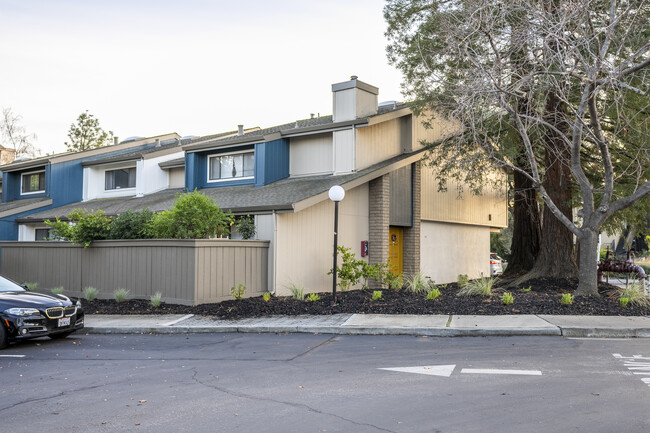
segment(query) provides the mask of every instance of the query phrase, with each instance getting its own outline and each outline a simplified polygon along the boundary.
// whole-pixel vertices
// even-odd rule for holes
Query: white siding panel
[[[312,136],[292,138],[290,144],[290,176],[301,176],[306,175],[331,173],[333,168],[332,157],[333,149],[332,138],[332,134],[321,134]]]

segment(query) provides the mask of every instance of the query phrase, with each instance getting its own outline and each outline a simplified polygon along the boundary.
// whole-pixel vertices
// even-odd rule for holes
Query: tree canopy
[[[98,118],[86,111],[78,116],[76,123],[72,123],[68,132],[69,141],[64,143],[68,151],[82,151],[101,147],[109,145],[113,143],[113,131],[106,132],[100,127]]]
[[[22,116],[14,113],[11,108],[3,108],[0,120],[0,137],[2,145],[15,151],[15,157],[28,156],[33,157],[40,154],[40,150],[35,146],[36,134],[28,133],[25,127],[21,124]]]

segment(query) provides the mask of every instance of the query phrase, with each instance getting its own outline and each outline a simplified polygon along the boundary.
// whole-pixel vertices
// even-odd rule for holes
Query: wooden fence
[[[94,287],[98,289],[100,298],[112,298],[115,289],[124,288],[129,290],[131,298],[147,299],[156,292],[162,292],[164,302],[193,305],[218,302],[232,298],[230,288],[242,283],[247,288],[244,296],[258,296],[267,291],[269,241],[244,241],[219,239],[215,240],[139,240],[95,241],[91,247],[85,248],[65,242],[0,242],[0,274],[19,282],[36,282],[40,291],[55,287],[62,286],[66,295],[80,297],[85,287]]]

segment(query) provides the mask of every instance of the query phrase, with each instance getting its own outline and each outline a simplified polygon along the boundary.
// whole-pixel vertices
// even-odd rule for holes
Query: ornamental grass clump
[[[155,294],[150,297],[150,302],[152,306],[152,307],[157,308],[161,305],[162,301],[162,296],[161,292],[156,292]]]
[[[406,278],[405,279],[405,288],[413,293],[423,293],[427,291],[429,286],[425,276],[420,272],[412,275]]]
[[[505,305],[509,305],[514,303],[514,297],[511,293],[507,292],[504,292],[502,296],[502,303]]]
[[[497,279],[490,277],[482,277],[467,282],[458,292],[458,296],[491,296],[491,291]]]
[[[293,283],[288,287],[291,293],[291,297],[294,299],[302,301],[303,299],[304,301],[304,288]]]
[[[92,301],[97,298],[99,291],[97,288],[91,287],[86,287],[83,292],[84,298],[88,301]]]
[[[230,291],[231,291],[231,295],[237,300],[241,300],[246,290],[246,286],[242,284],[238,284],[237,288],[233,286]]]
[[[642,285],[638,283],[634,283],[629,285],[625,288],[620,290],[619,294],[619,298],[627,298],[629,303],[633,305],[640,306],[650,306],[650,300],[647,296],[644,290]]]
[[[36,282],[25,282],[24,284],[30,292],[31,291],[36,291],[38,287],[38,283]]]
[[[60,286],[56,287],[51,289],[51,293],[56,294],[54,295],[59,295],[63,294],[64,290],[64,287]]]
[[[130,292],[128,289],[122,288],[118,288],[113,293],[115,301],[118,303],[122,303],[123,302],[127,299]]]

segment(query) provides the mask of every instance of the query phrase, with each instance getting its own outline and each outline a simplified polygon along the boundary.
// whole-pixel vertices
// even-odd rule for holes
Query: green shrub
[[[462,288],[466,286],[468,284],[469,280],[468,275],[466,274],[459,274],[457,278],[457,283],[460,288]]]
[[[54,295],[59,295],[63,294],[64,290],[64,287],[60,286],[56,287],[51,289],[51,293],[56,294]]]
[[[157,308],[161,305],[162,301],[162,296],[161,292],[157,292],[153,295],[151,295],[150,300],[152,307]]]
[[[262,295],[262,299],[266,302],[270,302],[269,301],[271,298],[271,294],[268,292],[267,292]]]
[[[243,216],[237,219],[236,226],[237,231],[242,235],[242,238],[246,240],[254,238],[256,232],[256,228],[254,222],[254,218],[249,215]]]
[[[644,306],[650,306],[650,300],[647,296],[643,288],[642,284],[638,283],[633,283],[628,285],[628,287],[619,290],[619,298],[627,298],[630,300],[628,302],[633,305]]]
[[[574,295],[568,294],[566,293],[561,295],[560,303],[563,305],[569,305],[573,303],[574,299]]]
[[[123,288],[119,288],[113,292],[115,301],[119,303],[124,302],[127,298],[130,292],[128,289]]]
[[[337,246],[337,253],[341,255],[341,264],[337,266],[337,276],[338,280],[337,284],[342,291],[347,291],[352,287],[362,282],[362,288],[367,288],[367,283],[369,278],[374,278],[381,281],[383,277],[383,266],[380,264],[369,264],[365,261],[357,258],[350,248],[342,246]],[[333,274],[333,269],[329,269],[328,275]]]
[[[434,300],[440,296],[440,290],[436,288],[435,288],[428,291],[426,297],[427,300]]]
[[[155,213],[147,209],[144,209],[138,212],[129,210],[115,218],[110,225],[109,239],[148,239],[153,237],[149,228],[154,217]]]
[[[420,272],[417,273],[405,278],[405,288],[410,291],[414,293],[423,293],[427,291],[429,286],[425,276]]]
[[[213,199],[195,190],[190,193],[178,194],[175,203],[171,209],[155,215],[150,225],[151,234],[154,238],[171,239],[205,239],[228,234],[232,219],[232,214],[224,213]]]
[[[319,295],[316,293],[311,293],[307,296],[306,301],[313,302],[317,301],[321,299]]]
[[[505,305],[509,305],[513,303],[514,303],[514,297],[511,293],[507,292],[504,292],[502,296],[502,303]]]
[[[380,270],[381,276],[381,282],[387,285],[391,289],[396,290],[400,290],[404,285],[404,280],[402,275],[392,271],[390,266],[387,262],[387,264],[381,266]]]
[[[238,284],[238,285],[235,289],[234,285],[230,290],[232,295],[236,300],[241,300],[246,290],[246,286],[242,284]]]
[[[36,282],[25,282],[24,284],[30,292],[31,291],[36,291],[38,287],[38,283]]]
[[[289,287],[288,287],[292,294],[291,296],[293,299],[300,300],[300,301],[304,300],[304,288],[296,285],[292,283]]]
[[[625,297],[621,297],[620,299],[619,297],[619,304],[624,307],[629,303],[630,299]]]
[[[382,297],[382,291],[378,290],[377,291],[373,291],[372,295],[372,299],[376,301],[381,299]]]
[[[57,217],[56,221],[45,220],[45,224],[51,228],[50,236],[50,240],[62,239],[67,240],[74,244],[81,245],[88,247],[93,241],[107,239],[110,232],[111,218],[105,216],[104,212],[100,210],[96,212],[87,211],[82,209],[76,209],[67,215],[68,222],[63,222]]]
[[[458,292],[458,296],[490,296],[492,288],[497,280],[491,277],[482,277],[467,282]]]
[[[99,290],[93,287],[86,287],[83,292],[84,298],[88,301],[92,301],[97,298],[99,291]]]

